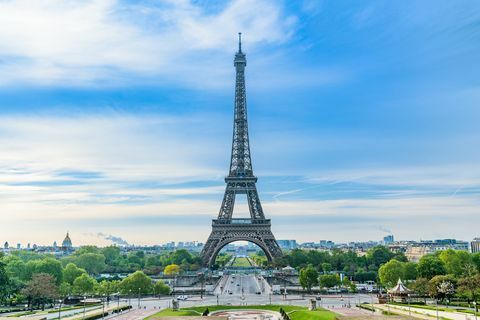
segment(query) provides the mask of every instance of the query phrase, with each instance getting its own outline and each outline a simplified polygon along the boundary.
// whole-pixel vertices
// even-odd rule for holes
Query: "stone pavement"
[[[109,319],[120,320],[143,320],[143,319],[160,311],[159,309],[153,309],[149,308],[151,309],[134,309],[130,311],[122,313],[119,314],[111,317],[109,317]]]
[[[346,308],[342,307],[343,308],[329,308],[327,309],[331,311],[339,314],[343,316],[352,317],[359,317],[368,315],[372,315],[372,312],[358,308],[354,307],[350,308]]]
[[[451,312],[439,311],[438,314],[439,318],[443,318],[455,320],[475,320],[475,316],[473,314],[469,314],[457,312]],[[411,307],[411,317],[423,319],[436,319],[436,310],[431,310],[419,308]],[[398,314],[405,315],[409,316],[408,306],[404,306],[390,305],[390,311]],[[389,309],[387,305],[374,304],[375,308],[386,311]]]

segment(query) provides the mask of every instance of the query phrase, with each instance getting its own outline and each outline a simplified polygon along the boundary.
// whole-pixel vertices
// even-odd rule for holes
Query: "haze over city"
[[[232,62],[239,30],[243,35],[243,49],[248,56],[246,75],[252,159],[262,203],[277,239],[352,241],[377,240],[392,232],[396,239],[428,239],[451,238],[470,240],[478,235],[480,177],[479,74],[480,31],[475,24],[480,18],[480,7],[473,1],[331,2],[315,1],[215,1],[135,2],[113,1],[63,2],[50,1],[9,1],[0,3],[0,23],[0,49],[0,242],[50,244],[63,238],[68,230],[76,244],[111,244],[111,235],[138,245],[207,239],[212,218],[216,218],[223,195],[230,157],[235,72]],[[249,215],[245,200],[238,209],[236,216]]]

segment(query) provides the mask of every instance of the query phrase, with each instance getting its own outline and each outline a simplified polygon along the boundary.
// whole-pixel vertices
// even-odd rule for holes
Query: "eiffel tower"
[[[235,56],[234,63],[236,75],[234,121],[232,150],[229,174],[225,179],[226,188],[222,204],[217,219],[212,219],[212,231],[201,253],[202,262],[206,266],[212,266],[219,251],[226,245],[235,241],[249,241],[259,246],[265,253],[269,261],[282,256],[282,252],[271,230],[271,221],[265,218],[256,187],[257,178],[253,173],[249,142],[246,99],[245,78],[246,56],[242,51],[241,44],[241,33],[239,33],[239,49]],[[246,194],[251,218],[232,218],[236,194]]]

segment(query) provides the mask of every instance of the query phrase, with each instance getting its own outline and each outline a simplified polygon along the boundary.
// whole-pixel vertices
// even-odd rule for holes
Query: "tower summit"
[[[225,179],[226,189],[217,219],[212,220],[212,231],[202,251],[201,255],[204,265],[209,266],[213,265],[218,252],[226,245],[235,241],[248,241],[256,244],[263,250],[270,261],[283,255],[271,230],[270,220],[265,218],[256,187],[257,178],[253,173],[250,149],[248,129],[246,94],[245,78],[246,56],[242,51],[241,42],[241,33],[239,33],[239,47],[234,59],[234,66],[236,71],[234,112],[233,135],[230,166],[228,175]],[[232,218],[236,194],[246,194],[251,219],[244,219]]]

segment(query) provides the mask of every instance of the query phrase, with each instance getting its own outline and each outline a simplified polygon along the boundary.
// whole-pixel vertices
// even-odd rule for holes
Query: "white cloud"
[[[202,240],[209,232],[208,220],[216,216],[222,197],[224,185],[223,178],[228,162],[230,127],[211,127],[210,122],[229,123],[212,115],[207,117],[137,116],[113,113],[101,115],[59,117],[43,116],[4,116],[0,119],[0,234],[8,241],[34,241],[18,235],[19,227],[37,242],[50,243],[52,231],[103,232],[120,235],[136,243],[156,243],[171,240]],[[336,233],[323,226],[331,226],[335,218],[344,220],[339,226],[345,231],[363,227],[362,235],[354,234],[357,239],[373,238],[382,236],[373,225],[387,219],[386,226],[403,238],[443,234],[469,239],[474,236],[476,225],[465,223],[478,217],[479,199],[473,192],[463,192],[462,188],[475,188],[480,185],[477,167],[446,167],[428,168],[390,168],[386,170],[340,170],[321,173],[304,180],[299,188],[272,199],[267,196],[280,191],[259,188],[267,216],[273,219],[279,238],[289,237],[293,229],[287,228],[286,218],[300,221],[294,228],[304,227],[305,231],[297,231],[299,240],[306,241],[322,230],[323,237],[337,240],[350,239],[353,235]],[[323,200],[321,193],[302,195],[304,185],[327,185],[332,182],[352,181],[365,185],[372,184],[380,188],[374,189],[374,196],[355,194],[355,186],[351,186],[348,194],[338,191],[334,199]],[[194,215],[205,221],[205,227],[183,229],[183,221]],[[430,233],[420,232],[419,227],[404,227],[405,222],[419,223],[429,220],[432,226]],[[175,220],[182,232],[173,232],[171,226],[162,224],[163,219]],[[279,145],[276,152],[270,145],[265,152],[271,155],[281,152],[285,146]],[[450,228],[451,221],[461,221],[462,232],[458,231],[460,227]],[[110,229],[99,228],[102,221],[109,221]],[[257,172],[262,182],[266,181],[263,172]],[[91,241],[78,235],[77,241]],[[292,192],[301,197],[290,198]],[[406,187],[388,190],[392,186]],[[384,191],[389,193],[384,197],[379,196]],[[313,224],[319,230],[309,230]],[[308,224],[307,218],[316,220]],[[444,195],[435,194],[440,189]],[[445,190],[452,190],[446,197]]]
[[[168,81],[191,82],[206,85],[212,80],[216,81],[210,67],[211,57],[228,54],[230,59],[236,44],[236,33],[243,30],[246,42],[251,50],[260,43],[281,43],[290,37],[295,23],[295,18],[285,14],[280,6],[275,1],[230,1],[220,12],[210,13],[198,5],[187,1],[165,1],[156,3],[128,4],[113,0],[69,1],[48,0],[32,1],[13,0],[0,2],[0,85],[12,84],[25,82],[46,85],[50,84],[71,85],[87,84],[106,85],[102,80],[108,79],[111,85],[133,76],[156,77],[167,76]],[[228,69],[216,68],[221,73]]]

